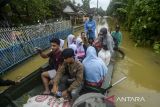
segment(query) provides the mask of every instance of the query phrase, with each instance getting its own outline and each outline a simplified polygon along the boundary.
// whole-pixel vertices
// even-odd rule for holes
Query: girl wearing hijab
[[[101,86],[108,71],[108,68],[107,68],[102,60],[103,59],[98,58],[97,55],[95,48],[91,46],[90,45],[87,49],[86,54],[86,56],[82,63],[83,63],[84,67],[85,80],[85,84],[91,86],[101,87]]]
[[[75,43],[75,36],[71,34],[70,35],[69,34],[67,38],[67,42],[68,48],[70,44],[71,45],[74,41]]]
[[[85,49],[81,38],[77,38],[76,43],[76,48],[77,46],[76,53],[76,57],[79,59],[83,59],[85,56]]]
[[[70,34],[67,39],[68,44],[68,48],[70,48],[74,50],[74,53],[76,53],[77,46],[76,45],[76,39],[74,35]]]

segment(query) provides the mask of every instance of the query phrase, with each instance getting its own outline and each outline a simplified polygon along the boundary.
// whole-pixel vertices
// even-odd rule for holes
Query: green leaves
[[[9,4],[2,8],[2,12],[3,11],[10,14],[7,16],[9,16],[12,23],[18,26],[21,24],[26,25],[30,24],[34,24],[37,23],[38,19],[41,22],[43,22],[48,19],[60,17],[60,16],[62,12],[62,4],[61,0],[11,0]]]
[[[127,24],[126,28],[127,26],[131,31],[132,37],[136,43],[135,46],[144,46],[150,44],[150,46],[154,46],[152,47],[156,50],[156,54],[158,52],[160,53],[159,47],[160,37],[160,16],[160,0],[122,0],[120,1],[124,3],[122,4],[128,4],[126,5],[120,5],[116,6],[113,4],[117,2],[120,0],[113,0],[110,4],[108,10],[107,10],[110,16],[111,15],[115,12],[119,21],[119,22]],[[156,41],[158,42],[155,42]]]

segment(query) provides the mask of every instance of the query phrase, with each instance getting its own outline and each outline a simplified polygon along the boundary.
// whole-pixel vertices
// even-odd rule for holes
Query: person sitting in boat
[[[56,38],[54,38],[50,41],[51,43],[51,50],[52,48],[51,52],[50,52],[47,54],[42,53],[41,49],[37,49],[37,50],[42,58],[49,58],[49,65],[46,70],[47,71],[44,71],[41,75],[41,76],[45,90],[43,93],[44,94],[50,94],[49,86],[49,82],[51,82],[54,77],[55,77],[56,73],[56,72],[61,65],[63,61],[63,58],[61,56],[60,44],[60,40]],[[51,81],[50,80],[51,78]]]
[[[102,49],[102,39],[101,41],[102,37],[101,39],[100,34],[98,34],[98,37],[94,40],[93,45],[96,49],[97,53],[98,52]]]
[[[98,56],[98,57],[102,59],[106,65],[107,67],[109,65],[111,57],[111,54],[109,50],[108,49],[107,45],[104,44],[102,47],[103,48],[99,51]]]
[[[62,53],[62,57],[64,58],[64,61],[62,65],[58,70],[55,78],[54,79],[54,84],[52,90],[52,91],[55,95],[58,91],[61,91],[62,92],[62,96],[65,97],[69,97],[70,94],[73,100],[75,100],[78,96],[79,91],[81,90],[82,86],[81,87],[83,80],[83,66],[80,61],[75,60],[75,55],[73,49],[69,48],[65,48],[67,49],[64,49]]]
[[[85,32],[81,32],[80,38],[81,38],[85,46],[88,46],[88,42]]]
[[[71,34],[69,36],[68,34],[67,41],[67,45],[69,48],[69,44],[70,45],[74,42],[75,38],[75,36]]]
[[[84,67],[84,73],[85,85],[97,87],[101,87],[102,84],[107,73],[108,69],[105,65],[105,63],[101,60],[103,59],[98,58],[97,55],[95,48],[91,46],[90,45],[87,49],[86,54],[86,56],[82,63],[83,63]]]
[[[82,39],[81,38],[77,38],[76,41],[76,48],[77,46],[76,53],[76,58],[80,60],[81,61],[84,59],[86,50],[87,48],[83,43]]]
[[[68,48],[72,48],[74,51],[75,54],[76,52],[77,47],[76,44],[76,38],[72,36],[71,35],[68,39],[69,41],[67,42],[71,44],[68,44]]]
[[[114,44],[114,43],[113,39],[109,32],[108,33],[107,28],[103,27],[102,29],[101,27],[99,34],[97,43],[98,42],[102,43],[101,44],[101,48],[103,44],[107,44],[107,46],[111,53],[112,56],[114,52],[113,50]],[[95,42],[95,44],[96,44],[96,43]],[[96,46],[95,45],[95,47],[96,47]]]

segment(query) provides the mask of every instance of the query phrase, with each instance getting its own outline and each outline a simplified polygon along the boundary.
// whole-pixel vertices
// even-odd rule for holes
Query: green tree
[[[83,5],[82,6],[85,11],[88,11],[90,8],[90,1],[92,0],[82,0]]]
[[[124,23],[128,26],[126,26],[131,32],[133,40],[136,42],[136,46],[139,45],[144,46],[148,45],[153,46],[157,53],[160,51],[160,30],[159,31],[160,27],[160,9],[159,11],[160,5],[159,6],[160,2],[159,0],[113,0],[110,4],[107,11],[108,15],[114,16],[112,15],[114,14],[119,20],[119,22]]]
[[[12,25],[17,25],[17,26],[21,24],[25,25],[37,23],[38,19],[41,23],[42,22],[45,20],[52,18],[56,18],[61,16],[62,12],[62,4],[61,0],[11,0],[8,4],[1,8],[0,7],[0,12],[5,14],[3,16],[4,18],[0,20],[5,20],[7,18],[8,21],[9,19],[11,23],[12,21]]]

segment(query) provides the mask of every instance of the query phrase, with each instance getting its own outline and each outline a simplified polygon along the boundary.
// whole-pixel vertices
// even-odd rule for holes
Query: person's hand
[[[37,47],[35,47],[35,49],[38,53],[42,53],[42,49]]]
[[[52,89],[51,92],[55,94],[57,93],[58,89],[58,85],[54,84]]]
[[[50,85],[51,83],[51,86],[54,82],[52,78],[49,82]]]
[[[15,80],[15,85],[19,85],[20,84],[20,80],[16,81]]]
[[[65,98],[69,96],[68,92],[66,91],[68,90],[64,90],[62,93],[62,96]]]

